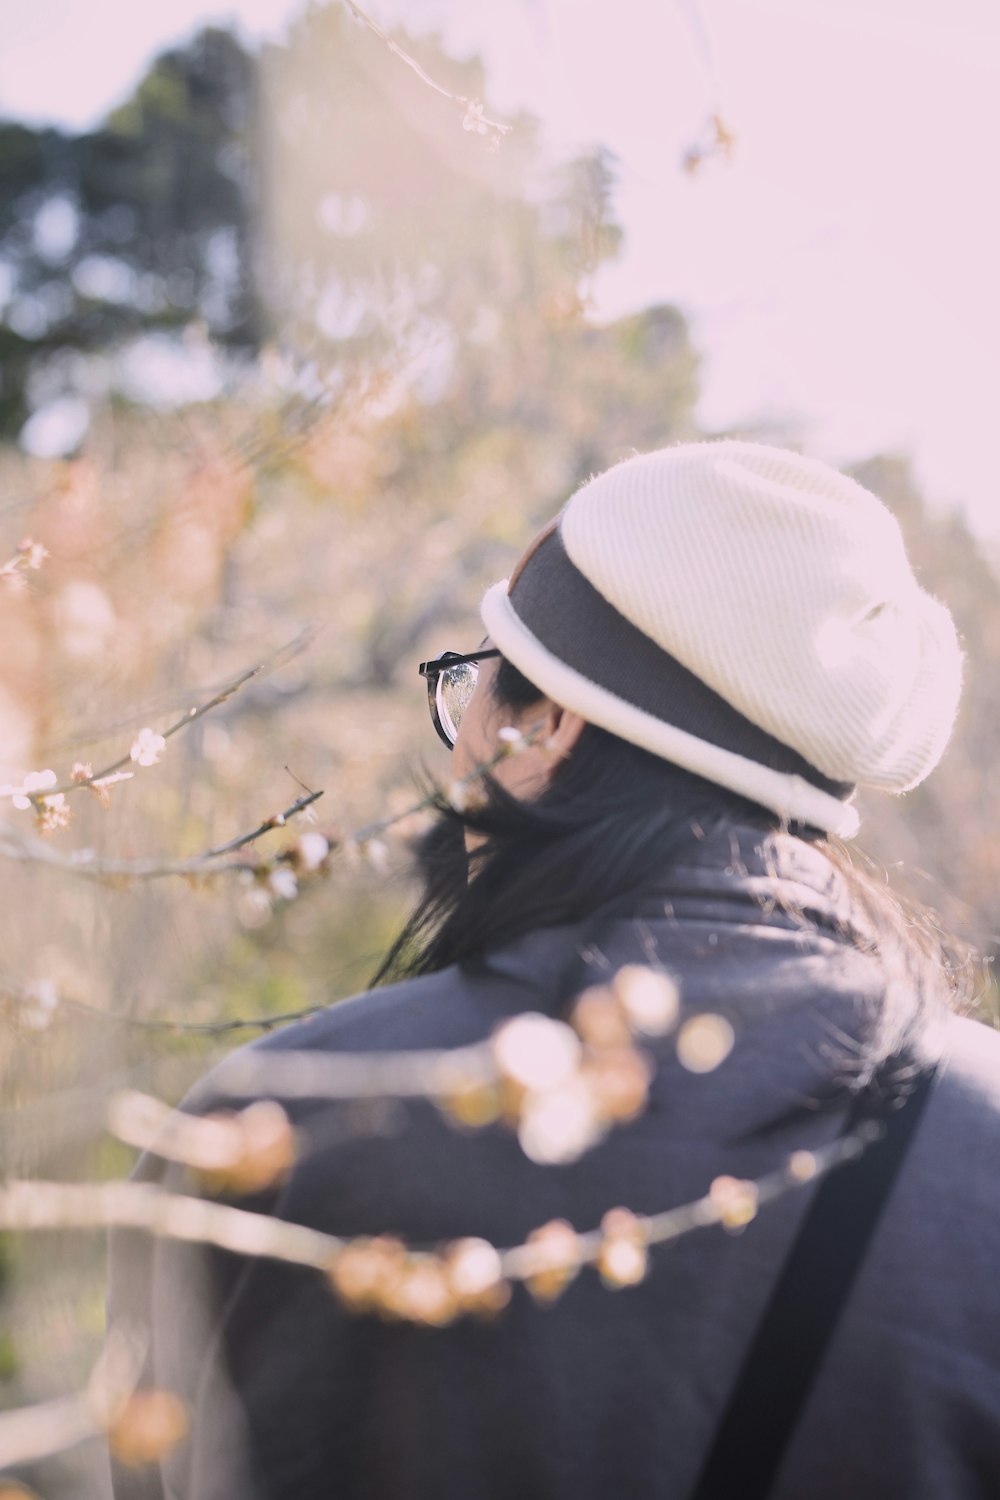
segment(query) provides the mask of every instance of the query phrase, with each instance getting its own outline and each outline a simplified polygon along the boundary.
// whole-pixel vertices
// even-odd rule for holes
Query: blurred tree
[[[901,801],[873,797],[863,841],[880,857],[893,861],[894,880],[912,896],[940,912],[945,925],[987,955],[1000,955],[1000,853],[991,820],[983,811],[993,803],[1000,710],[1000,680],[995,669],[1000,656],[1000,603],[995,570],[958,511],[931,511],[920,491],[907,458],[881,454],[854,469],[855,476],[884,499],[901,522],[910,554],[926,589],[947,602],[955,617],[966,654],[965,684],[958,728],[943,763],[935,775]]]
[[[309,8],[284,42],[252,58],[230,33],[212,28],[157,58],[134,92],[96,131],[76,137],[8,122],[0,125],[0,352],[4,357],[0,431],[14,435],[33,405],[82,384],[73,354],[115,348],[132,335],[200,325],[226,349],[257,348],[269,327],[321,389],[337,388],[349,360],[395,356],[404,376],[428,393],[441,392],[455,372],[461,344],[489,345],[497,386],[521,391],[548,366],[535,337],[582,314],[592,274],[618,247],[622,233],[611,217],[614,160],[603,151],[553,170],[541,163],[535,122],[522,116],[496,153],[452,100],[435,93],[337,3]],[[485,92],[481,63],[448,58],[434,38],[416,42],[400,34],[408,49],[451,90],[473,100]],[[504,338],[495,338],[495,320],[504,319]]]
[[[434,92],[337,4],[307,9],[284,45],[266,48],[260,63],[267,134],[265,173],[267,293],[282,337],[335,371],[349,353],[396,350],[423,391],[439,393],[463,361],[463,344],[490,344],[492,359],[502,362],[505,351],[520,364],[516,385],[521,392],[534,376],[533,344],[551,322],[579,316],[584,307],[587,280],[619,246],[622,232],[612,219],[613,158],[603,151],[552,170],[541,159],[536,121],[522,114],[496,151],[452,99]],[[486,91],[482,64],[448,57],[435,39],[414,40],[399,32],[398,41],[450,93],[478,101]]]
[[[120,256],[140,278],[133,311],[175,321],[195,316],[204,319],[213,335],[226,343],[256,345],[260,336],[260,312],[253,270],[253,223],[256,204],[256,89],[254,61],[230,32],[213,28],[203,31],[192,42],[158,57],[130,100],[112,113],[103,127],[79,142],[79,187],[83,254]]]
[[[0,432],[15,434],[30,408],[33,383],[47,393],[65,383],[68,354],[104,349],[135,333],[178,328],[198,319],[219,342],[231,348],[257,347],[263,321],[255,278],[253,221],[256,209],[256,80],[253,60],[229,31],[211,29],[157,58],[131,98],[93,132],[74,137],[52,129],[35,130],[15,122],[0,122],[0,289],[4,305],[0,327]]]

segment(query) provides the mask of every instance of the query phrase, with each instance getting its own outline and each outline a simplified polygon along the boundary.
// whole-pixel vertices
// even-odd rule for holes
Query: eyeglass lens
[[[437,678],[436,695],[437,710],[442,725],[452,744],[456,741],[461,719],[474,693],[478,677],[478,663],[463,663],[442,670]]]

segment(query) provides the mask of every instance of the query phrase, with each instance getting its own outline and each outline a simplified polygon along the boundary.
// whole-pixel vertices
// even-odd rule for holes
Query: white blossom
[[[49,555],[48,551],[43,544],[35,541],[29,537],[25,537],[19,545],[18,552],[23,562],[23,566],[32,570],[38,570]]]
[[[147,767],[158,763],[165,746],[165,737],[154,732],[151,727],[143,727],[138,733],[130,749],[130,756],[131,760],[141,766]]]
[[[330,846],[328,841],[320,832],[310,831],[301,835],[297,844],[298,857],[302,867],[307,872],[312,872],[319,868],[330,852]]]
[[[377,839],[370,839],[363,844],[363,851],[373,869],[378,873],[385,873],[388,867],[388,848],[384,841]]]
[[[481,785],[470,779],[452,781],[447,790],[447,799],[452,808],[457,812],[462,813],[480,808],[484,805],[485,799]]]
[[[504,1023],[495,1033],[492,1044],[494,1058],[499,1071],[522,1087],[534,1091],[548,1090],[561,1084],[575,1073],[581,1059],[581,1043],[575,1032],[566,1024],[538,1013],[526,1012]]]
[[[504,726],[498,732],[498,739],[510,754],[519,754],[527,748],[527,742],[522,732],[514,726]]]
[[[34,1030],[42,1031],[48,1028],[59,1005],[59,997],[55,984],[51,979],[45,978],[29,984],[21,997],[20,1016],[24,1024]]]
[[[663,972],[639,965],[625,965],[615,976],[612,988],[630,1023],[636,1029],[649,1035],[663,1035],[672,1029],[678,1019],[680,1000],[677,985],[670,976]]]
[[[278,865],[270,873],[267,881],[268,887],[272,894],[280,899],[289,901],[296,898],[298,891],[298,885],[296,877],[292,870],[286,865]]]
[[[45,835],[69,826],[71,819],[71,809],[64,793],[58,793],[40,798],[37,809],[39,831]]]
[[[252,883],[249,888],[241,892],[237,908],[238,919],[243,927],[249,929],[258,928],[265,924],[270,917],[272,909],[272,902],[268,891],[254,881],[253,873],[247,872]]]
[[[483,104],[477,100],[472,100],[468,103],[465,115],[463,119],[463,130],[483,135],[487,133],[488,127],[483,118],[484,110]]]
[[[453,809],[459,813],[465,812],[470,806],[469,786],[463,781],[456,780],[451,783],[447,792],[447,799]]]
[[[12,801],[15,808],[25,810],[32,806],[31,797],[57,785],[58,779],[55,772],[49,768],[42,771],[29,773],[25,777],[21,788],[14,794]]]
[[[518,1129],[519,1144],[527,1157],[538,1164],[555,1165],[574,1161],[601,1138],[604,1128],[597,1112],[593,1095],[585,1080],[578,1075],[545,1092],[529,1095],[522,1113]]]

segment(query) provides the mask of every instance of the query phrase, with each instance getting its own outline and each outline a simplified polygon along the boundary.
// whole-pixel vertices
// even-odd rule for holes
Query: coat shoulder
[[[969,1174],[984,1173],[995,1184],[995,1166],[1000,1150],[1000,1031],[969,1017],[949,1016],[941,1026],[941,1065],[932,1120],[935,1126],[933,1136],[951,1178],[960,1184]]]

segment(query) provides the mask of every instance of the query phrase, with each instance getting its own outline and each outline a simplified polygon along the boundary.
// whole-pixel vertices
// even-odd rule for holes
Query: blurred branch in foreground
[[[577,998],[567,1023],[530,1011],[504,1022],[483,1042],[452,1049],[336,1054],[289,1050],[264,1054],[242,1053],[222,1062],[213,1073],[213,1087],[224,1099],[262,1095],[273,1112],[276,1098],[324,1101],[370,1099],[430,1099],[453,1125],[471,1129],[499,1122],[516,1131],[524,1154],[539,1164],[564,1164],[578,1159],[614,1129],[635,1119],[645,1110],[656,1063],[636,1038],[669,1033],[676,1024],[679,1007],[678,991],[669,976],[631,964],[620,971],[609,986],[593,986]],[[256,1153],[256,1103],[238,1112],[224,1111],[201,1118],[173,1110],[151,1097],[129,1090],[113,1097],[108,1113],[111,1132],[128,1143],[200,1170],[210,1160],[238,1178]],[[687,1018],[676,1033],[676,1054],[685,1070],[702,1074],[713,1071],[727,1058],[736,1038],[731,1025],[723,1016],[703,1012]],[[287,1121],[271,1123],[283,1142],[280,1157],[282,1172],[300,1153]]]
[[[719,1225],[736,1233],[753,1220],[759,1209],[857,1157],[882,1136],[883,1126],[871,1122],[821,1149],[793,1152],[778,1169],[756,1180],[717,1177],[700,1199],[653,1215],[637,1215],[624,1208],[610,1208],[597,1229],[579,1232],[558,1219],[537,1229],[521,1244],[499,1250],[484,1240],[464,1239],[431,1249],[416,1249],[391,1236],[347,1240],[294,1223],[199,1198],[177,1195],[151,1184],[12,1182],[0,1189],[0,1228],[22,1231],[118,1226],[145,1230],[154,1235],[209,1244],[242,1255],[261,1256],[322,1271],[347,1308],[439,1326],[467,1312],[497,1313],[509,1299],[509,1282],[523,1282],[539,1301],[553,1301],[584,1266],[596,1266],[606,1286],[621,1287],[638,1284],[647,1276],[649,1247],[672,1243],[697,1229]]]
[[[83,1392],[18,1410],[0,1413],[0,1468],[33,1462],[65,1450],[91,1438],[106,1435],[112,1452],[123,1462],[137,1466],[158,1459],[186,1435],[187,1423],[182,1403],[170,1393],[156,1390],[135,1392],[144,1352],[136,1338],[115,1327],[110,1333]]]

